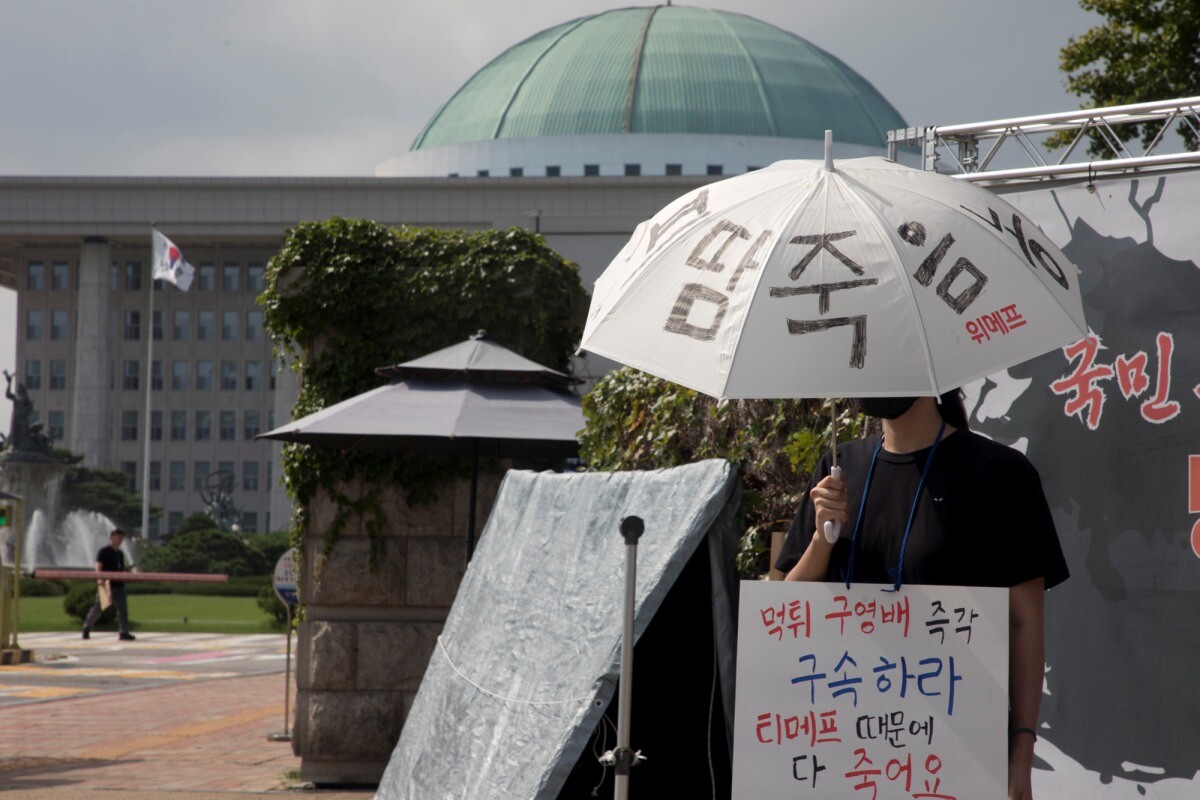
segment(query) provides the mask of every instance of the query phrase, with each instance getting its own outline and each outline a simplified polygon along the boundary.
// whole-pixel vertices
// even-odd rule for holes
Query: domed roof
[[[498,139],[631,133],[677,133],[775,137],[820,140],[825,129],[833,129],[836,142],[883,146],[887,130],[906,126],[901,116],[874,87],[840,60],[794,34],[745,15],[691,7],[661,6],[617,9],[554,26],[520,42],[483,67],[446,102],[412,144],[411,150]]]

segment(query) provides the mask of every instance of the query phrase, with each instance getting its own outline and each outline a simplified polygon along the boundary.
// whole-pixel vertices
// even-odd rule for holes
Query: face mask
[[[869,416],[892,420],[897,419],[909,410],[916,401],[916,397],[878,397],[874,398],[859,398],[857,401],[862,412]]]

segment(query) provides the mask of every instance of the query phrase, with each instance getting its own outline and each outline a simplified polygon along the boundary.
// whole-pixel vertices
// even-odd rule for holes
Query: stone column
[[[83,464],[94,467],[110,467],[112,456],[111,438],[112,434],[110,376],[111,345],[109,335],[111,246],[103,237],[86,237],[80,254],[75,326],[75,357],[70,381],[71,399],[71,422],[68,428],[69,448],[84,457]]]

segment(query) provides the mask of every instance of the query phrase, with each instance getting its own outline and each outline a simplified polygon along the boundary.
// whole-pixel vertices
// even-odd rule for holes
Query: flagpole
[[[154,261],[154,242],[153,231],[156,226],[152,224],[151,261],[148,313],[146,324],[147,339],[145,419],[143,429],[144,440],[141,526],[140,535],[148,542],[150,504],[149,500],[150,478],[152,391],[152,378],[154,285],[156,268]]]

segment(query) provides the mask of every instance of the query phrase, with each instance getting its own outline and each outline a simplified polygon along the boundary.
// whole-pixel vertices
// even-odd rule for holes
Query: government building
[[[287,421],[295,389],[289,373],[278,370],[257,302],[267,264],[292,224],[336,215],[385,223],[472,230],[521,226],[541,232],[549,245],[580,265],[584,285],[590,286],[636,227],[672,199],[703,183],[750,171],[785,158],[821,158],[824,130],[833,129],[839,158],[886,154],[886,132],[906,125],[897,111],[862,77],[837,58],[797,35],[744,15],[677,5],[618,9],[556,25],[514,45],[478,70],[433,116],[405,153],[383,159],[372,176],[338,178],[0,177],[0,283],[18,291],[17,372],[55,444],[83,455],[87,465],[119,469],[165,513],[146,533],[157,537],[204,507],[201,491],[220,473],[233,476],[233,496],[244,532],[286,528],[292,507],[279,485],[278,445],[252,441],[255,435]],[[178,244],[197,272],[189,292],[150,280],[152,224]],[[149,484],[142,486],[145,437],[150,439]],[[592,376],[607,367],[594,361],[579,368]],[[146,415],[147,384],[153,409]]]

